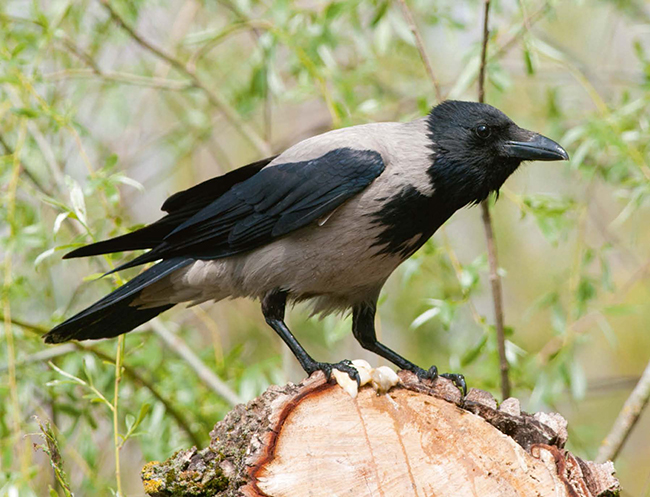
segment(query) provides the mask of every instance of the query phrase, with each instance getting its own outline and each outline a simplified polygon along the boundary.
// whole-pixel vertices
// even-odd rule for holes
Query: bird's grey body
[[[554,141],[519,127],[500,111],[485,104],[449,101],[436,106],[427,117],[408,123],[376,123],[336,130],[302,141],[276,157],[261,160],[173,195],[162,206],[167,215],[140,230],[75,250],[65,257],[78,257],[130,250],[151,249],[115,270],[158,262],[107,296],[51,330],[44,338],[48,343],[111,337],[125,333],[177,304],[241,297],[259,298],[265,320],[287,344],[307,373],[337,368],[358,379],[357,371],[346,360],[335,364],[316,362],[300,345],[284,323],[286,302],[311,300],[315,314],[352,310],[353,334],[361,346],[421,376],[436,378],[437,368],[424,370],[377,341],[374,324],[377,299],[384,283],[398,265],[413,254],[457,209],[479,202],[498,189],[523,160],[561,160],[569,155]],[[461,375],[446,375],[464,386]]]
[[[272,168],[278,164],[311,160],[320,157],[330,150],[340,148],[379,151],[386,169],[370,186],[324,217],[280,239],[252,251],[222,259],[196,261],[146,289],[132,305],[157,306],[170,303],[217,301],[227,298],[246,297],[261,298],[273,289],[282,288],[296,301],[311,299],[315,314],[346,310],[358,303],[374,301],[387,278],[406,257],[398,253],[382,253],[383,245],[376,243],[383,228],[366,213],[379,211],[396,192],[410,186],[424,195],[433,195],[433,187],[426,171],[433,152],[426,134],[426,118],[407,123],[374,123],[336,130],[302,141],[274,159],[266,168]],[[411,243],[418,243],[417,235]]]

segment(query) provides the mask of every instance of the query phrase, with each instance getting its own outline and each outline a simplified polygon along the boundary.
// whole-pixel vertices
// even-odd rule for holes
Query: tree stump
[[[499,406],[489,393],[472,389],[465,399],[449,380],[421,381],[412,373],[401,371],[399,385],[381,396],[370,386],[362,387],[355,399],[319,372],[298,385],[274,386],[246,405],[237,405],[211,432],[211,442],[209,448],[181,450],[164,463],[153,462],[146,465],[142,473],[145,490],[152,497],[175,496],[267,496],[271,497],[338,496],[476,496],[599,497],[619,495],[619,486],[612,463],[598,464],[584,461],[563,449],[567,437],[566,422],[560,415],[540,413],[532,415],[521,412],[517,399],[508,399]]]

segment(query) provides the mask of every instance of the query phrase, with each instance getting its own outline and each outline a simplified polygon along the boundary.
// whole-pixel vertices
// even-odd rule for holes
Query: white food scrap
[[[386,393],[391,388],[399,383],[399,379],[395,371],[387,366],[382,366],[378,368],[372,368],[368,362],[364,360],[359,359],[351,361],[353,365],[357,370],[360,378],[360,387],[369,383],[380,394]],[[340,387],[353,398],[356,398],[358,391],[357,383],[346,373],[333,368],[332,375]]]

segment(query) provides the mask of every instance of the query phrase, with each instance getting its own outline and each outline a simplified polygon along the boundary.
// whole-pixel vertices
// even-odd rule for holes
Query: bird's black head
[[[445,197],[456,209],[468,204],[483,201],[491,191],[497,191],[508,177],[515,171],[522,161],[531,160],[551,161],[568,159],[568,154],[559,144],[539,134],[521,128],[499,110],[489,105],[472,102],[445,101],[432,109],[428,117],[429,136],[432,141],[433,163],[429,170],[436,193]]]

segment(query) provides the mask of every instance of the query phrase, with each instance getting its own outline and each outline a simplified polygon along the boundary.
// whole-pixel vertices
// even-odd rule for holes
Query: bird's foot
[[[435,380],[439,376],[448,379],[453,382],[453,384],[461,390],[465,397],[467,393],[467,387],[464,375],[460,374],[450,373],[445,373],[439,374],[436,366],[431,366],[427,371],[421,368],[417,368],[417,370],[413,371],[420,379],[428,379]]]
[[[306,372],[310,375],[316,371],[321,371],[325,374],[328,381],[331,380],[332,370],[335,369],[348,374],[352,380],[356,381],[358,388],[360,385],[360,377],[358,372],[350,360],[343,360],[337,363],[314,362],[309,368],[306,368]]]
[[[457,387],[462,391],[464,398],[467,394],[467,385],[464,376],[465,375],[453,373],[443,373],[439,375],[444,378],[449,379]]]

